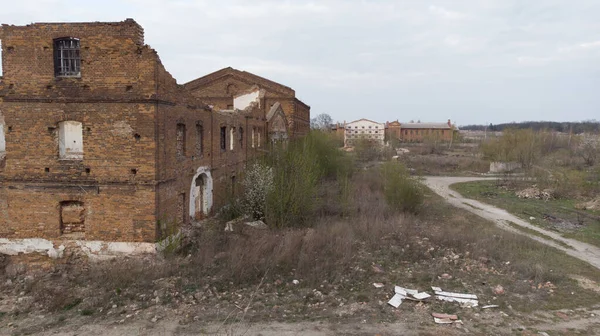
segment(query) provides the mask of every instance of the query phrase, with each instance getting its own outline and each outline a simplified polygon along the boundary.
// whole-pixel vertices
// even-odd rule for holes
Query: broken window
[[[258,128],[257,144],[259,148],[260,146],[261,148],[261,138],[262,128]]]
[[[231,127],[230,130],[230,151],[232,151],[234,150],[235,136],[235,127]]]
[[[179,123],[178,123],[176,127],[176,154],[178,158],[181,158],[186,156],[185,149],[186,151],[185,141],[186,129],[185,124]]]
[[[256,127],[253,127],[252,129],[251,138],[252,148],[255,148],[255,139]]]
[[[226,127],[224,126],[223,125],[220,129],[220,147],[221,151],[225,151],[226,149]]]
[[[2,54],[3,56],[2,49],[2,42],[0,39],[0,79],[1,79],[3,75],[2,60]]]
[[[76,160],[83,160],[83,142],[82,123],[77,121],[64,121],[59,123],[59,159]]]
[[[0,112],[0,161],[5,157],[6,149],[6,144],[4,126],[4,118]]]
[[[55,76],[60,77],[80,77],[81,74],[80,69],[81,65],[80,52],[80,41],[76,38],[69,37],[67,38],[62,38],[54,40],[54,56]]]
[[[199,121],[196,125],[196,154],[199,158],[203,156],[203,124]]]
[[[244,132],[242,127],[239,127],[239,136],[240,148],[243,148],[244,136]]]
[[[60,203],[60,230],[61,234],[85,233],[85,209],[82,202],[76,201],[64,201]]]

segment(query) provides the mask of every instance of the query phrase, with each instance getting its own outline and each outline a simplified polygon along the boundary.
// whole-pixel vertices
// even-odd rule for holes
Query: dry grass
[[[569,306],[597,302],[599,297],[580,290],[567,274],[577,274],[596,279],[600,274],[589,266],[522,236],[500,230],[472,215],[460,213],[427,191],[425,208],[419,216],[397,214],[387,206],[383,196],[380,175],[374,170],[366,170],[353,175],[346,208],[338,204],[337,189],[321,190],[319,203],[322,208],[311,227],[274,230],[258,230],[241,225],[232,233],[224,232],[222,224],[216,222],[210,227],[195,231],[184,254],[172,256],[162,260],[119,260],[89,264],[86,270],[76,267],[67,267],[12,290],[23,291],[34,298],[25,310],[35,310],[97,312],[99,308],[110,311],[112,304],[123,305],[131,302],[143,307],[158,304],[154,299],[159,298],[162,305],[199,300],[209,307],[225,300],[235,304],[238,291],[246,288],[254,292],[259,283],[264,283],[256,300],[265,309],[271,305],[284,305],[300,314],[308,314],[306,304],[318,301],[309,289],[320,288],[324,293],[335,292],[328,303],[336,306],[341,302],[366,302],[378,307],[377,300],[386,300],[381,291],[375,291],[372,282],[403,285],[423,289],[441,282],[439,276],[444,273],[452,274],[456,280],[442,282],[444,289],[468,291],[488,298],[493,296],[490,287],[479,284],[502,284],[509,293],[520,294],[509,299],[514,309],[528,310],[556,305]],[[548,281],[560,287],[552,296],[530,287]],[[395,318],[389,311],[375,308],[384,320]],[[386,273],[372,273],[371,264],[380,265]],[[294,278],[300,280],[300,287],[287,287]],[[253,315],[260,320],[260,310]],[[433,308],[443,304],[431,303]],[[577,288],[577,295],[569,294]],[[210,309],[204,314],[213,314]]]

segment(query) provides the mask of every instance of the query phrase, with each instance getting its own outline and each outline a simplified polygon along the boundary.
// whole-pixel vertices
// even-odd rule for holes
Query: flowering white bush
[[[273,169],[263,164],[254,163],[247,169],[243,184],[245,192],[243,202],[244,211],[252,216],[256,220],[264,220],[265,216],[265,210],[267,195],[273,187]]]

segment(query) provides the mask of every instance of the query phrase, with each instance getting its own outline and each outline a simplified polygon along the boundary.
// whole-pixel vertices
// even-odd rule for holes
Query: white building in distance
[[[364,139],[375,143],[382,146],[384,145],[385,131],[385,125],[382,123],[378,123],[374,121],[363,118],[355,121],[350,122],[345,124],[344,139],[344,147],[351,147],[357,140]]]

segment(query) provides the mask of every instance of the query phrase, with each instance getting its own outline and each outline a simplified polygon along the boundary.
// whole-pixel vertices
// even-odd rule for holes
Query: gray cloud
[[[564,1],[558,0],[519,1],[515,0],[455,1],[413,1],[359,0],[281,1],[269,0],[243,1],[173,0],[135,0],[95,2],[48,0],[23,0],[4,5],[0,18],[3,23],[23,24],[40,21],[120,21],[127,17],[135,18],[145,29],[147,42],[157,50],[166,67],[181,83],[227,66],[251,71],[293,87],[301,99],[312,106],[313,114],[328,113],[338,120],[351,120],[366,116],[382,121],[415,119],[436,121],[452,118],[463,124],[535,119],[574,120],[597,118],[600,100],[595,88],[600,87],[600,23],[594,14],[600,12],[600,3],[595,0]]]

